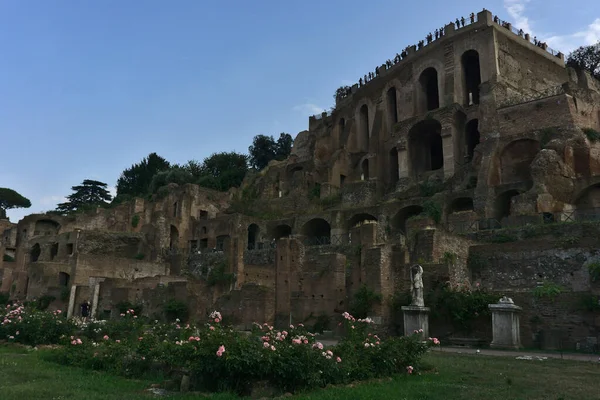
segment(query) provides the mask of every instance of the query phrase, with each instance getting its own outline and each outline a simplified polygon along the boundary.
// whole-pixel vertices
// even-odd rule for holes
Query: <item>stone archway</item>
[[[422,72],[419,77],[419,82],[422,96],[420,97],[423,99],[422,104],[424,110],[429,111],[434,110],[440,107],[439,85],[438,80],[438,74],[437,70],[433,67],[429,67]]]
[[[501,183],[505,184],[509,183],[528,182],[532,180],[530,165],[533,161],[540,150],[540,144],[537,140],[529,139],[520,139],[509,143],[503,150],[500,157]]]
[[[478,52],[474,50],[468,50],[461,56],[461,61],[463,72],[463,84],[465,89],[464,92],[463,104],[469,106],[467,105],[479,104],[480,98],[479,87],[481,83],[481,76],[479,56]]]

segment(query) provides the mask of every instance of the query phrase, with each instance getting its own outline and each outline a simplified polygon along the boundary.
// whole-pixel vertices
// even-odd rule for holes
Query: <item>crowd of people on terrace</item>
[[[436,40],[440,39],[445,36],[445,31],[444,26],[429,33],[424,40],[420,40],[416,46],[408,46],[394,57],[385,61],[385,66],[388,69],[397,64],[408,56],[408,50],[412,47],[416,47],[417,51]],[[376,66],[374,72],[369,72],[358,80],[358,86],[361,87],[380,75],[380,67]],[[338,100],[343,99],[351,95],[351,87],[347,86],[338,92]],[[455,25],[455,29],[463,28],[467,23],[467,19],[461,17],[450,23]],[[511,25],[507,22],[500,20],[498,16],[494,16],[494,22],[508,29],[511,29]],[[533,44],[543,49],[547,49],[547,44],[538,40],[536,36],[533,39]],[[476,17],[474,13],[470,13],[469,18],[471,24],[475,22]],[[519,28],[518,36],[525,38],[525,34],[523,30]]]

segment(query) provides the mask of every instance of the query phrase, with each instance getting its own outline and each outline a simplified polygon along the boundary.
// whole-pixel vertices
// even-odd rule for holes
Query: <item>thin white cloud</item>
[[[295,111],[300,112],[305,115],[312,115],[319,114],[325,111],[324,109],[314,104],[310,103],[306,103],[304,104],[298,105],[293,107],[294,112]]]
[[[557,35],[551,36],[545,39],[549,46],[561,51],[566,54],[576,49],[581,46],[585,46],[595,44],[600,41],[600,18],[597,18],[583,30],[567,35]]]
[[[66,197],[62,196],[57,196],[53,195],[55,196],[47,196],[43,197],[38,200],[38,204],[41,206],[55,206],[59,203],[65,202],[67,201]]]
[[[553,49],[567,54],[580,46],[595,44],[600,40],[600,18],[597,18],[583,30],[569,34],[563,35],[545,34],[541,32],[534,32],[533,23],[526,14],[526,6],[531,0],[504,0],[504,7],[512,20],[510,22],[517,28],[522,29],[533,37],[537,35],[540,41],[546,42]]]
[[[511,23],[516,27],[524,31],[530,33],[533,37],[533,31],[529,19],[525,14],[525,5],[531,0],[504,0],[504,6],[512,20]]]

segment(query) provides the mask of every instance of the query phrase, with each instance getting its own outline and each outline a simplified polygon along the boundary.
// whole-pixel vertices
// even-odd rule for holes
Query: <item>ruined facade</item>
[[[0,266],[3,290],[14,297],[31,298],[51,294],[75,316],[82,301],[91,300],[94,314],[108,316],[120,301],[143,303],[149,313],[169,298],[187,302],[193,318],[217,307],[243,328],[255,321],[305,322],[347,310],[354,293],[364,285],[383,297],[371,312],[379,324],[389,324],[393,318],[391,298],[408,289],[410,264],[419,262],[425,270],[425,286],[447,281],[455,287],[478,283],[487,289],[514,297],[524,309],[523,342],[530,345],[541,329],[561,331],[555,335],[571,345],[596,342],[600,333],[600,317],[595,313],[542,302],[530,293],[544,281],[561,283],[566,298],[600,295],[600,287],[587,270],[600,259],[598,235],[593,236],[600,203],[600,145],[593,134],[600,130],[600,83],[584,73],[565,68],[564,57],[532,42],[509,24],[496,22],[490,12],[484,10],[463,26],[447,25],[442,36],[424,46],[409,47],[400,62],[381,65],[372,80],[354,86],[338,101],[333,111],[309,118],[309,129],[297,135],[290,158],[247,176],[241,188],[223,194],[192,185],[170,187],[166,197],[135,201],[112,208],[72,217],[30,215],[16,224],[4,224],[2,251],[10,256]],[[565,244],[565,228],[574,239]],[[507,239],[498,244],[498,234]]]

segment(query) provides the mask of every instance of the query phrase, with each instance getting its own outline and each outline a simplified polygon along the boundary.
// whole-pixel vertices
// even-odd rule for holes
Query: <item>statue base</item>
[[[421,337],[425,339],[429,337],[429,322],[428,318],[429,316],[430,308],[426,307],[418,306],[414,306],[405,306],[401,307],[404,317],[404,332],[405,336],[409,336],[422,329]]]

